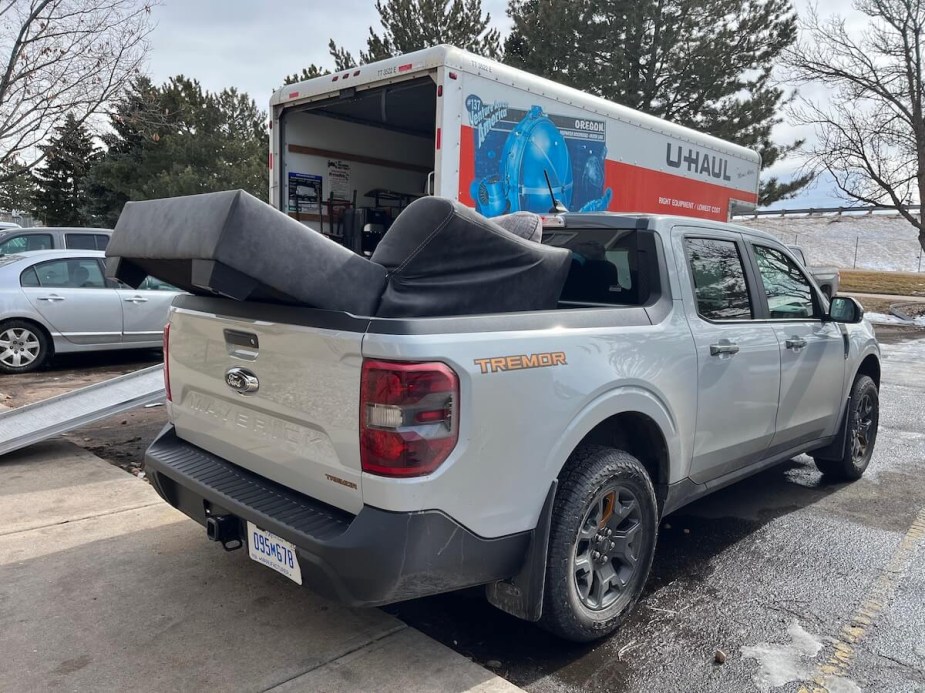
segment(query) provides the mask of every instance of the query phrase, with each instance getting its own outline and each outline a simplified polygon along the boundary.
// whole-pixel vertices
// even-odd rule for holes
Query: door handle
[[[149,300],[140,296],[136,296],[131,298],[125,298],[124,301],[126,302],[130,302],[134,304],[146,302]]]
[[[791,350],[797,351],[805,347],[807,344],[806,340],[795,336],[785,341],[786,348]]]
[[[37,300],[56,302],[57,301],[62,301],[66,299],[60,296],[54,295],[49,296],[41,297]]]
[[[721,340],[719,343],[710,345],[710,354],[713,356],[720,356],[726,354],[733,355],[739,352],[739,346],[734,343],[728,342],[728,340]]]

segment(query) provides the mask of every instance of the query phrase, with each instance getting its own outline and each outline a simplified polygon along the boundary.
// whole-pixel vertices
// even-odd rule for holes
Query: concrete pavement
[[[210,689],[228,691],[444,691],[502,693],[520,689],[378,609],[349,609],[323,599],[250,560],[242,551],[226,553],[206,540],[203,529],[161,501],[148,484],[70,444],[57,439],[0,458],[0,506],[3,516],[0,540],[0,690],[147,691]]]

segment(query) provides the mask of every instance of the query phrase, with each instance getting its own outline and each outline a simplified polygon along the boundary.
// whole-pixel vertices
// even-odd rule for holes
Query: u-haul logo
[[[727,181],[731,180],[728,170],[728,159],[700,150],[695,147],[687,147],[686,153],[681,145],[673,145],[669,142],[666,147],[666,162],[669,167],[676,168],[684,168],[688,171],[707,177]]]
[[[523,354],[474,359],[474,364],[478,366],[482,374],[495,373],[516,370],[568,365],[565,352],[543,352],[545,353]]]

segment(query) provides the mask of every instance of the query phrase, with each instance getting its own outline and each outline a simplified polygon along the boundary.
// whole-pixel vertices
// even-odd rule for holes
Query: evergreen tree
[[[0,166],[0,209],[13,214],[32,211],[33,199],[36,189],[35,180],[32,174],[17,156],[13,156]]]
[[[783,90],[773,84],[770,73],[796,35],[796,19],[790,0],[510,0],[508,12],[515,26],[505,42],[505,61],[509,64],[671,121],[760,151],[765,169],[795,150],[802,142],[780,145],[771,140],[771,130],[782,119],[778,116],[788,99]],[[809,175],[784,183],[772,178],[763,183],[759,201],[764,204],[793,195],[812,179]]]
[[[48,143],[40,147],[45,157],[44,164],[36,171],[36,186],[33,203],[36,214],[47,226],[86,226],[91,222],[88,207],[88,174],[99,155],[99,151],[87,129],[73,115],[69,115]]]
[[[125,201],[193,194],[240,188],[262,198],[266,198],[268,183],[267,158],[268,142],[264,114],[248,96],[232,88],[217,93],[205,92],[197,81],[179,76],[158,87],[145,78],[137,79],[116,105],[111,117],[112,133],[103,139],[109,149],[93,171],[92,189],[98,202],[98,211],[109,224],[115,222]]]
[[[483,12],[481,0],[375,0],[382,32],[381,36],[370,26],[366,51],[361,50],[359,63],[347,49],[340,47],[331,39],[328,44],[335,71],[350,69],[358,64],[364,64],[442,44],[449,44],[489,58],[499,58],[501,54],[500,31],[490,28],[491,15]],[[316,65],[303,69],[302,74],[286,77],[285,85],[328,73]]]
[[[312,64],[306,68],[303,68],[301,72],[287,76],[284,80],[284,85],[293,84],[327,74],[330,72]]]

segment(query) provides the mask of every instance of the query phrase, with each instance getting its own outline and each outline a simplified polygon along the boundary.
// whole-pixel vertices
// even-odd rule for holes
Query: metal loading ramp
[[[0,413],[0,455],[28,446],[45,439],[137,407],[163,400],[165,396],[163,374],[163,366],[160,364],[38,402]]]

